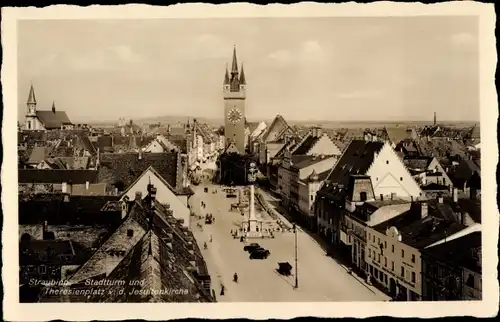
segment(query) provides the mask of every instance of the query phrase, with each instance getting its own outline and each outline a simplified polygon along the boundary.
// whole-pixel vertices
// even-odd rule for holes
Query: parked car
[[[252,243],[244,246],[244,251],[248,251],[251,252],[256,249],[261,248],[259,244],[257,243]]]
[[[249,258],[252,259],[267,259],[269,256],[271,251],[260,248],[258,249],[257,249],[252,252],[251,253]]]

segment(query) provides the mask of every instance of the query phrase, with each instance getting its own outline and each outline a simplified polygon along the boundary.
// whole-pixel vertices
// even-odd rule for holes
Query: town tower
[[[226,65],[226,68],[223,87],[224,101],[225,125],[225,147],[226,149],[232,144],[239,154],[245,154],[245,114],[246,92],[246,81],[243,66],[241,64],[241,73],[239,72],[238,67],[236,49],[234,46],[233,53],[232,67],[230,74]]]

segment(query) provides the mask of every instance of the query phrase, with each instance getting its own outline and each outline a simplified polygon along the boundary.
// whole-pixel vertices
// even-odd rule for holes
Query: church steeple
[[[243,63],[241,66],[240,84],[241,85],[246,85],[245,73],[244,72]]]
[[[52,108],[52,112],[55,113],[56,111],[55,105],[55,101],[53,101]]]
[[[31,84],[30,88],[29,95],[27,103],[28,105],[32,104],[35,105],[37,104],[34,89],[33,84]]]
[[[232,78],[237,77],[239,72],[238,71],[237,57],[236,52],[236,48],[234,45],[233,52],[233,56],[232,65],[231,74]]]
[[[228,71],[227,64],[226,67],[224,81],[224,85],[229,85],[230,83],[229,73]]]

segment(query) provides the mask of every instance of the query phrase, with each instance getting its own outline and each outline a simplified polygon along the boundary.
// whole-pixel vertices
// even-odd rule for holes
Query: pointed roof
[[[229,85],[230,81],[228,69],[226,64],[226,67],[224,81],[224,85]]]
[[[53,101],[52,108],[52,112],[54,112],[55,114],[56,110],[55,105],[55,101]]]
[[[237,61],[236,48],[234,45],[233,52],[233,56],[232,65],[231,74],[235,75],[238,74],[238,66]]]
[[[29,97],[27,103],[28,104],[35,104],[37,103],[36,100],[33,84],[31,84],[29,93]]]
[[[246,85],[246,81],[243,65],[242,63],[241,68],[240,83],[240,84],[245,85]]]
[[[314,168],[310,176],[309,177],[309,181],[311,182],[315,182],[319,181],[319,177],[315,170]]]

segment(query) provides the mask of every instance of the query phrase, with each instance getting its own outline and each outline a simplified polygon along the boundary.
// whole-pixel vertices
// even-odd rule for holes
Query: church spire
[[[234,46],[233,50],[233,54],[232,67],[231,74],[233,77],[238,75],[238,68],[237,59],[236,50],[236,46]]]
[[[36,100],[35,95],[33,84],[31,84],[30,88],[29,95],[28,99],[27,104],[31,104],[35,105],[37,104]]]
[[[224,85],[228,85],[230,84],[230,80],[229,76],[228,67],[226,63],[226,67],[224,81]]]
[[[52,112],[55,113],[56,111],[55,105],[55,101],[53,101],[52,108]]]
[[[246,81],[244,71],[243,64],[242,62],[241,68],[240,83],[242,85],[246,85]]]

